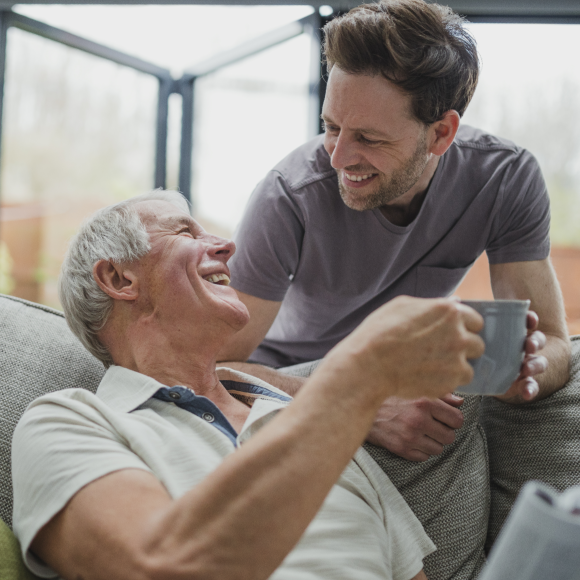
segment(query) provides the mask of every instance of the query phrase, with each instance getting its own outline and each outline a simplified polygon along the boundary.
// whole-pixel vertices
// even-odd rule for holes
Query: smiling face
[[[337,171],[340,194],[345,204],[352,209],[361,211],[387,205],[407,195],[410,202],[414,194],[413,188],[418,183],[432,156],[429,150],[429,127],[413,118],[410,111],[410,98],[383,77],[346,73],[334,65],[330,73],[322,115],[326,127],[324,145],[330,157],[333,168]]]
[[[189,328],[194,324],[197,333],[210,333],[223,332],[227,329],[237,331],[247,324],[249,317],[248,311],[233,288],[228,287],[230,273],[226,263],[236,250],[233,242],[207,233],[193,218],[169,202],[161,201],[146,201],[138,203],[135,207],[149,234],[151,250],[140,262],[139,266],[147,295],[157,315],[174,326]]]

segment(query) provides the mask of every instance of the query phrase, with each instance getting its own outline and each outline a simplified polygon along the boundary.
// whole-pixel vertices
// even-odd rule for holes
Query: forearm
[[[89,580],[191,580],[197,578],[219,578],[225,580],[256,580],[268,578],[298,541],[368,431],[383,395],[371,391],[354,393],[341,377],[323,368],[314,376],[291,404],[225,460],[200,483],[176,500],[172,499],[163,485],[153,474],[141,470],[127,469],[110,474],[89,484],[75,495],[66,508],[42,529],[33,543],[33,551],[65,579],[82,578]]]
[[[540,353],[548,359],[548,367],[546,371],[535,377],[538,383],[540,390],[539,394],[532,402],[549,396],[564,386],[569,379],[570,363],[570,343],[569,339],[560,337],[546,335],[546,345]],[[513,403],[523,403],[523,401],[513,401]]]
[[[302,377],[296,377],[283,374],[269,367],[257,364],[242,362],[229,361],[218,363],[218,366],[224,366],[259,378],[294,397],[300,388],[305,383],[306,379]]]

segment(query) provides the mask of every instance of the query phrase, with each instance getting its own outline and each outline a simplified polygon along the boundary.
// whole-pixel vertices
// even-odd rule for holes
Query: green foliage
[[[11,275],[12,273],[13,261],[11,257],[7,246],[5,242],[0,241],[0,293],[5,294],[10,294],[14,287],[14,281]]]

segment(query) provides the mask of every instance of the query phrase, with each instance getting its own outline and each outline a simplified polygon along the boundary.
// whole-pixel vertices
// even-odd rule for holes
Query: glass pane
[[[149,6],[108,6],[18,5],[14,9],[20,13],[149,61],[171,69],[178,78],[185,68],[307,15],[313,12],[312,6],[177,6],[173,5]]]
[[[152,188],[154,164],[154,138],[158,83],[156,79],[67,47],[15,29],[10,29],[8,35],[1,179],[2,204],[0,234],[2,240],[0,280],[14,295],[57,307],[56,280],[67,242],[85,216],[100,207]]]
[[[516,24],[473,24],[469,26],[477,41],[482,60],[481,79],[474,98],[462,122],[511,140],[531,151],[538,159],[548,186],[552,211],[551,235],[552,247],[552,260],[562,287],[571,333],[580,333],[580,295],[578,288],[580,277],[580,229],[577,224],[580,213],[580,82],[580,69],[575,60],[580,51],[580,25]],[[483,256],[470,273],[458,291],[460,297],[491,297],[486,260]]]
[[[218,229],[224,235],[231,235],[240,219],[248,198],[256,185],[276,163],[308,139],[309,71],[311,38],[305,34],[197,81],[195,87],[194,154],[192,189],[196,215],[209,228]]]

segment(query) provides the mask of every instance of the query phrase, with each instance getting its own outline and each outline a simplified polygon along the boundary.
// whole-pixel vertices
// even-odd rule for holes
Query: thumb
[[[464,398],[463,397],[452,394],[447,394],[442,397],[439,399],[446,403],[454,407],[459,407],[463,404],[464,400]]]

